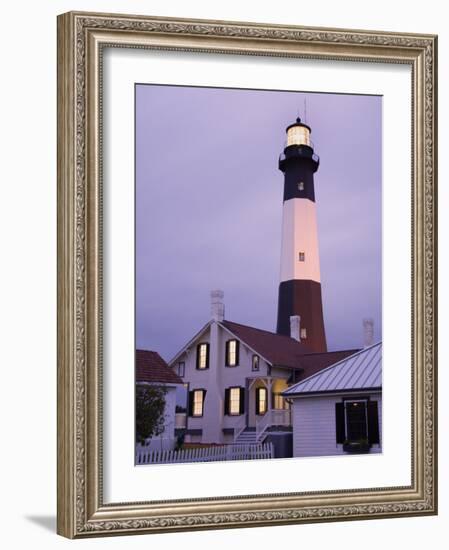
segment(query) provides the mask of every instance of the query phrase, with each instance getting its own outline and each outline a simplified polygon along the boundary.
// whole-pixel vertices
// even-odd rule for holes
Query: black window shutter
[[[237,339],[236,344],[236,365],[239,365],[239,353],[240,343]]]
[[[256,409],[256,414],[259,414],[260,406],[260,392],[261,388],[256,388],[256,397],[255,401]]]
[[[379,444],[380,442],[379,426],[378,413],[378,405],[377,401],[368,401],[368,436],[370,444]]]
[[[335,404],[336,429],[336,442],[342,444],[345,439],[345,426],[344,405],[343,401]]]
[[[199,369],[200,355],[200,344],[198,344],[196,350],[196,369]]]
[[[225,366],[229,366],[229,339],[225,344]]]
[[[191,391],[189,391],[188,398],[188,414],[189,416],[193,416],[193,390]]]
[[[199,390],[202,392],[202,405],[201,416],[204,416],[205,408],[205,402],[206,390],[204,389]]]
[[[229,404],[230,392],[230,388],[226,388],[225,390],[224,405],[224,413],[225,415],[229,415]]]
[[[209,368],[209,363],[210,349],[210,345],[208,342],[206,345],[206,368]],[[204,399],[205,394],[205,390],[204,389],[203,398]]]
[[[240,388],[240,396],[239,394],[240,399],[239,410],[239,414],[244,414],[245,410],[245,388],[241,387]]]

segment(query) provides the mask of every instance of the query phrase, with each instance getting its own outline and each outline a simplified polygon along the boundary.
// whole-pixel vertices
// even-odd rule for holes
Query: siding
[[[176,443],[175,430],[175,417],[176,395],[176,387],[171,386],[167,386],[167,394],[165,395],[164,422],[164,431],[158,436],[153,436],[145,448],[147,450],[170,450],[174,449]],[[141,445],[137,445],[137,449],[141,449]]]
[[[294,457],[339,455],[344,453],[341,444],[336,444],[335,403],[341,402],[343,395],[339,396],[319,396],[294,399],[292,416],[293,428],[293,453]],[[369,393],[370,399],[378,401],[380,438],[382,438],[382,399],[380,393]],[[381,445],[373,445],[370,452],[381,452]]]
[[[239,365],[235,367],[225,367],[225,351],[226,341],[234,337],[229,333],[219,326],[213,324],[197,339],[192,343],[188,354],[184,354],[172,365],[175,369],[179,361],[185,361],[185,374],[182,381],[189,384],[189,390],[201,388],[206,389],[206,395],[203,418],[188,417],[188,429],[203,429],[203,434],[202,438],[188,436],[187,441],[207,443],[223,443],[232,441],[232,436],[223,434],[223,428],[233,428],[240,423],[242,416],[224,415],[224,398],[225,388],[233,386],[240,386],[246,388],[246,378],[254,375],[267,376],[268,364],[260,357],[259,372],[252,372],[252,358],[253,352],[246,347],[240,340]],[[209,369],[200,370],[196,369],[196,347],[199,342],[208,342],[210,346],[210,358]]]
[[[202,429],[203,433],[200,442],[205,443],[223,443],[232,441],[232,435],[223,434],[223,428],[234,428],[242,422],[242,416],[224,415],[224,397],[226,388],[237,386],[245,388],[245,417],[248,416],[250,426],[255,426],[255,403],[250,401],[247,389],[247,378],[257,376],[266,377],[269,370],[269,364],[259,355],[259,371],[252,372],[252,357],[254,352],[240,340],[239,365],[235,367],[227,367],[225,363],[226,341],[235,337],[218,324],[212,322],[209,326],[195,341],[191,343],[189,352],[181,355],[171,366],[176,370],[179,361],[185,361],[185,374],[182,378],[184,382],[189,384],[189,390],[200,389],[206,389],[203,418],[187,417],[188,429]],[[202,370],[196,369],[196,350],[199,342],[208,342],[210,346],[209,368]],[[273,369],[272,375],[287,380],[291,373],[289,369]],[[186,441],[193,441],[192,436],[187,436]]]

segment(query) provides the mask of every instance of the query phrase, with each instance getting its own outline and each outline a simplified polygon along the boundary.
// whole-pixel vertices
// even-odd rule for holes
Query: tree
[[[164,429],[164,423],[165,417],[164,413],[165,405],[165,396],[168,390],[163,386],[141,385],[137,385],[136,390],[136,438],[137,442],[144,444],[147,439],[161,434]]]

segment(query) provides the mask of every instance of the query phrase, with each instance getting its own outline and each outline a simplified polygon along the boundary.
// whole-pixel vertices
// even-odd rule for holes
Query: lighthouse
[[[279,159],[279,168],[284,174],[284,181],[280,280],[278,302],[277,333],[291,336],[291,317],[299,317],[299,338],[313,352],[327,352],[323,315],[315,196],[314,187],[314,174],[319,168],[319,158],[314,152],[313,145],[310,139],[311,128],[298,119],[286,128],[287,140],[284,150]]]

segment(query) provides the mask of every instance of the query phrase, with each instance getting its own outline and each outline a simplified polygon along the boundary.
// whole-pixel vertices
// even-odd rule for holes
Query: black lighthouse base
[[[279,287],[278,312],[277,325],[277,333],[283,335],[290,336],[290,317],[298,314],[301,318],[300,327],[306,330],[306,336],[300,340],[313,352],[327,352],[323,315],[321,288],[321,284],[315,281],[309,280],[289,280],[281,283]]]

